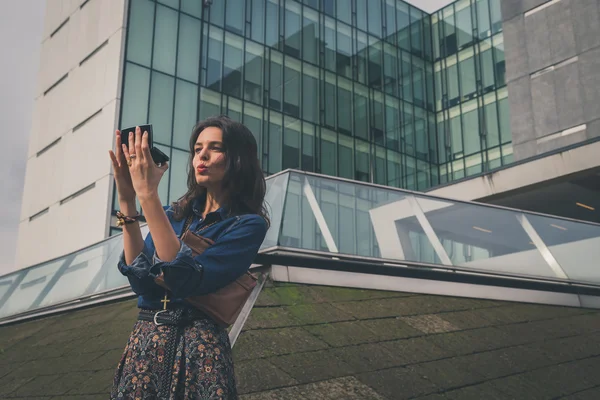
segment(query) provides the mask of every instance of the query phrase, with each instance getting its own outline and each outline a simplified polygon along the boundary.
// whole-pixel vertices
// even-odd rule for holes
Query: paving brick
[[[450,353],[431,342],[430,337],[419,337],[380,343],[403,365],[408,364],[419,363],[449,357]]]
[[[311,334],[302,328],[282,328],[280,329],[258,330],[245,332],[239,337],[234,348],[234,357],[238,360],[242,360],[286,354],[290,354],[307,351],[312,351],[330,347],[326,343]]]
[[[294,400],[316,399],[323,400],[386,400],[374,390],[353,377],[345,377],[314,383],[306,384],[288,388],[284,388],[268,391],[240,396],[240,400],[281,400],[279,399]]]
[[[322,350],[322,351],[294,354],[270,358],[270,362],[289,374],[292,378],[301,383],[306,383],[344,376],[353,374],[355,372],[353,368],[336,356],[334,352],[330,350]]]
[[[304,324],[314,324],[334,322],[354,320],[355,318],[351,315],[336,307],[328,303],[318,303],[316,304],[306,304],[286,307],[286,310],[297,320]]]
[[[405,323],[411,326],[421,332],[427,334],[438,333],[442,333],[455,331],[460,329],[458,328],[438,315],[417,315],[419,316],[403,317],[402,319]]]
[[[36,377],[30,376],[31,377],[15,378],[9,379],[5,378],[0,380],[0,398],[3,398],[9,395],[12,395],[17,390],[23,386],[28,384]]]
[[[600,399],[600,387],[595,387],[595,388],[584,390],[567,396],[562,398],[564,400],[595,400]]]
[[[365,372],[397,366],[403,365],[402,359],[393,354],[387,347],[380,343],[370,343],[354,346],[350,346],[333,349],[332,352],[340,359],[352,367],[353,371],[358,372]]]
[[[449,355],[454,356],[464,355],[483,351],[487,351],[500,348],[512,346],[515,342],[514,338],[501,331],[496,328],[491,327],[478,329],[440,334],[428,336],[428,340],[432,343],[445,350]]]
[[[416,374],[429,380],[435,384],[438,389],[447,390],[483,381],[483,377],[475,371],[468,369],[463,360],[455,359],[443,359],[414,365],[406,367],[413,370]]]
[[[483,310],[474,310],[451,312],[439,314],[439,316],[461,330],[475,328],[486,327],[493,324],[487,319],[483,316],[488,312],[488,308]]]
[[[419,336],[423,336],[422,332],[408,325],[404,319],[398,317],[394,318],[386,318],[380,319],[359,321],[357,325],[365,328],[373,332],[377,341],[384,341]]]
[[[376,333],[362,325],[357,321],[351,322],[343,322],[328,324],[310,326],[304,327],[307,331],[319,338],[331,346],[337,347],[370,342],[374,342],[378,340],[378,336]]]
[[[452,400],[498,400],[521,399],[531,400],[527,397],[509,397],[504,393],[498,390],[495,386],[488,382],[485,382],[480,384],[468,386],[462,388],[449,391],[444,393],[447,399]]]
[[[265,359],[248,361],[236,362],[235,366],[236,378],[239,393],[241,394],[250,392],[263,391],[277,387],[297,384],[297,381],[288,374],[275,365]]]
[[[357,379],[376,390],[377,392],[386,397],[400,400],[407,399],[437,392],[438,388],[433,383],[421,376],[416,372],[406,368],[393,368],[384,370],[365,373],[357,375]]]
[[[115,373],[115,368],[111,369],[108,369],[96,371],[89,374],[89,379],[85,380],[78,386],[68,391],[65,395],[70,395],[79,397],[82,395],[88,395],[103,394],[107,397],[110,391]]]
[[[311,289],[321,298],[329,302],[341,302],[371,299],[376,299],[389,298],[414,296],[414,294],[410,293],[361,289],[348,288],[342,287],[320,286],[312,286]]]
[[[301,325],[299,321],[295,319],[289,311],[282,307],[261,307],[259,308],[255,307],[251,312],[249,317],[244,327],[245,330],[248,330],[262,328],[272,328]]]

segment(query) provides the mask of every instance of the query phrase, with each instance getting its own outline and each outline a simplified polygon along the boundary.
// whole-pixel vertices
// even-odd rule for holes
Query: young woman
[[[162,207],[158,194],[158,185],[168,166],[155,164],[151,158],[146,131],[142,134],[139,127],[126,139],[116,132],[116,152],[110,152],[118,194],[120,212],[118,216],[123,224],[124,250],[118,268],[128,278],[133,291],[138,295],[139,321],[135,324],[115,375],[111,399],[233,399],[237,397],[231,349],[226,329],[185,301],[185,297],[209,294],[225,286],[245,274],[256,255],[268,229],[268,219],[263,203],[266,187],[257,156],[257,144],[251,132],[243,125],[221,115],[202,121],[193,129],[190,142],[191,158],[187,180],[188,192],[170,207]],[[215,242],[199,255],[194,256],[190,248],[180,238],[186,228]],[[144,241],[137,221],[136,196],[140,203],[150,231]],[[169,290],[154,282],[160,275]],[[122,140],[128,140],[129,146],[122,145]]]

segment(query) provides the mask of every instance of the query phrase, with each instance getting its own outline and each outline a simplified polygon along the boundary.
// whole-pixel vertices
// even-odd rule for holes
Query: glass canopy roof
[[[452,271],[507,276],[517,279],[539,280],[600,286],[600,270],[594,262],[600,258],[600,225],[469,202],[456,201],[413,192],[297,171],[285,171],[267,178],[267,201],[272,225],[260,250],[265,256],[283,250],[322,257],[324,256],[385,262],[390,265],[448,269]],[[108,294],[120,291],[130,295],[127,279],[117,271],[117,260],[122,250],[122,235],[117,235],[71,254],[0,277],[0,322],[16,315],[35,313],[93,298],[107,298]]]

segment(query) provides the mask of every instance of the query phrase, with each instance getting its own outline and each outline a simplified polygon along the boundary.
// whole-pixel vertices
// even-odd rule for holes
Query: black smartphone
[[[148,143],[150,148],[150,152],[154,162],[157,164],[163,164],[169,161],[169,157],[160,150],[153,146],[153,135],[152,124],[147,124],[143,125],[138,125],[142,132],[148,131]],[[129,135],[132,131],[135,135],[136,126],[125,128],[120,130],[121,132],[122,144],[123,142],[127,147],[129,143]]]

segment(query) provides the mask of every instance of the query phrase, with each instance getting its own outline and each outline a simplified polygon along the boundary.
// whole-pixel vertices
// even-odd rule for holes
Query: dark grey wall
[[[515,160],[521,160],[595,137],[600,136],[600,0],[502,0],[503,25],[511,122]],[[560,136],[563,131],[585,124],[586,128],[571,134]],[[547,3],[547,7],[537,9]]]

